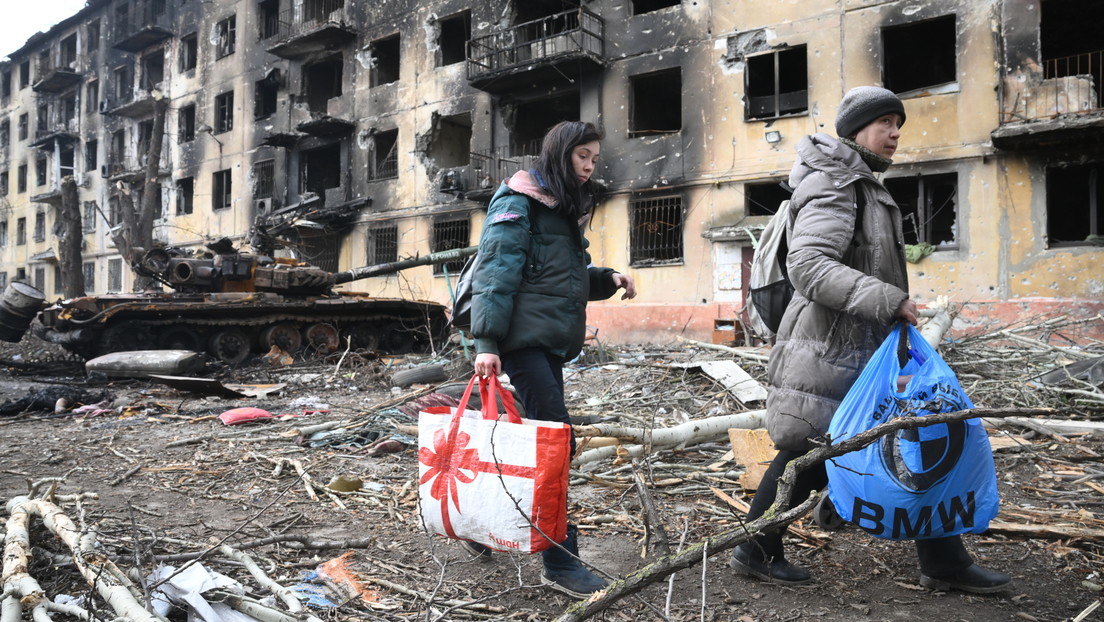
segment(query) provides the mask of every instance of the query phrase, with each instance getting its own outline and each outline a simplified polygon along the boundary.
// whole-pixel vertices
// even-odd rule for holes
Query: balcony
[[[55,141],[64,145],[76,143],[79,139],[79,121],[75,118],[65,120],[61,120],[38,126],[31,146],[35,147],[52,149]]]
[[[508,155],[508,148],[503,147],[487,152],[471,152],[469,165],[461,167],[451,167],[443,171],[439,179],[438,191],[475,201],[488,202],[502,182],[519,170],[526,170],[532,167],[536,160],[536,156],[526,155],[522,156]]]
[[[1041,74],[1020,82],[1006,77],[1001,109],[1001,125],[990,134],[995,147],[1006,150],[1029,149],[1060,145],[1095,143],[1104,143],[1104,54],[1104,50],[1044,61]]]
[[[525,23],[491,34],[473,39],[469,43],[467,66],[467,78],[473,87],[492,93],[501,93],[531,84],[578,80],[585,72],[598,70],[604,67],[604,29],[600,16],[585,9],[575,9]]]
[[[171,8],[175,3],[165,0],[136,0],[129,5],[130,10],[116,13],[112,40],[114,48],[131,53],[135,53],[175,35],[174,12]]]
[[[269,53],[286,59],[297,60],[322,52],[340,49],[356,38],[358,32],[353,24],[351,11],[346,9],[344,0],[305,0],[302,6],[289,8],[281,11],[276,28],[276,42],[266,49]]]
[[[156,100],[153,94],[156,89],[149,90],[140,89],[132,91],[129,95],[125,92],[117,94],[114,98],[105,99],[100,102],[100,112],[104,114],[133,118],[147,117],[153,114]]]
[[[59,93],[79,84],[83,77],[79,70],[77,61],[56,65],[50,60],[39,58],[36,67],[35,75],[38,79],[32,84],[33,91],[41,93]]]

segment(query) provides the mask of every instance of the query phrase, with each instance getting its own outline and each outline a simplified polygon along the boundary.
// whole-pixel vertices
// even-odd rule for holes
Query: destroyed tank
[[[133,267],[138,274],[151,278],[176,291],[80,297],[51,304],[39,312],[35,335],[86,358],[119,351],[169,349],[203,351],[229,364],[239,364],[252,353],[265,354],[275,346],[293,355],[327,354],[346,347],[396,354],[430,351],[447,340],[449,328],[446,306],[431,301],[373,297],[363,293],[333,290],[335,285],[416,266],[457,260],[473,253],[474,247],[436,253],[418,258],[333,273],[297,261],[239,252],[225,240],[208,246],[213,252],[201,257],[189,257],[167,248],[145,251]]]

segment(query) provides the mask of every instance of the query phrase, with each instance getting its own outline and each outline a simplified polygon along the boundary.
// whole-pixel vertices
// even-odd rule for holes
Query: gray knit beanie
[[[861,86],[854,88],[847,92],[840,104],[835,123],[836,130],[838,137],[850,137],[855,135],[867,125],[885,114],[896,113],[901,117],[902,127],[906,116],[901,100],[891,91],[880,87],[870,86]]]

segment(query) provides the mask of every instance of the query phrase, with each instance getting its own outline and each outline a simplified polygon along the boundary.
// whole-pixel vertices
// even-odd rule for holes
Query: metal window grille
[[[274,160],[266,160],[254,164],[254,199],[272,198],[274,191]]]
[[[369,232],[367,264],[381,264],[394,262],[398,260],[398,225],[386,225],[371,228]]]
[[[108,291],[111,293],[118,293],[122,291],[122,260],[118,258],[108,260]]]
[[[82,223],[82,228],[84,232],[92,232],[96,230],[97,224],[97,216],[98,206],[96,201],[86,201],[84,204],[84,213]]]
[[[233,90],[216,96],[215,104],[216,114],[215,132],[219,133],[226,132],[233,129],[233,105],[234,95]]]
[[[82,264],[82,267],[84,286],[86,292],[91,292],[95,291],[95,262],[87,262]]]
[[[216,29],[216,58],[222,58],[235,52],[236,36],[236,16],[233,15],[217,23]]]
[[[378,180],[398,178],[397,146],[398,130],[389,131],[381,132],[375,136],[374,145],[372,174],[369,180]]]
[[[470,220],[466,217],[461,220],[449,220],[434,222],[433,227],[433,235],[431,252],[438,252],[470,246]],[[457,275],[463,267],[465,259],[457,260],[434,265],[434,275],[443,275],[446,267],[450,275]]]
[[[684,218],[682,196],[664,196],[636,199],[631,202],[630,259],[631,266],[667,265],[681,263],[683,259],[683,224]]]
[[[41,291],[46,291],[45,286],[45,267],[36,267],[33,273],[34,277],[33,282],[34,287]]]

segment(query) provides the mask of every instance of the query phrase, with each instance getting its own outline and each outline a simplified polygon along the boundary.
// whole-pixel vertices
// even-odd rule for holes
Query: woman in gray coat
[[[810,439],[823,438],[836,409],[872,355],[898,320],[917,324],[917,307],[909,297],[900,210],[876,175],[890,166],[905,118],[904,106],[894,92],[878,87],[858,87],[848,92],[841,102],[836,122],[837,138],[821,133],[801,139],[789,182],[794,189],[788,220],[788,274],[796,290],[782,320],[768,366],[770,389],[767,404],[768,430],[779,452],[766,472],[749,511],[748,520],[759,518],[775,501],[778,479],[787,463],[811,449]],[[921,584],[932,589],[956,589],[978,593],[1000,592],[1011,584],[1009,576],[974,565],[959,536],[916,541],[921,571]],[[812,579],[806,570],[785,560],[781,531],[764,532],[735,550],[731,565],[737,572],[775,583],[804,584]],[[828,484],[824,464],[800,472],[788,508]]]

